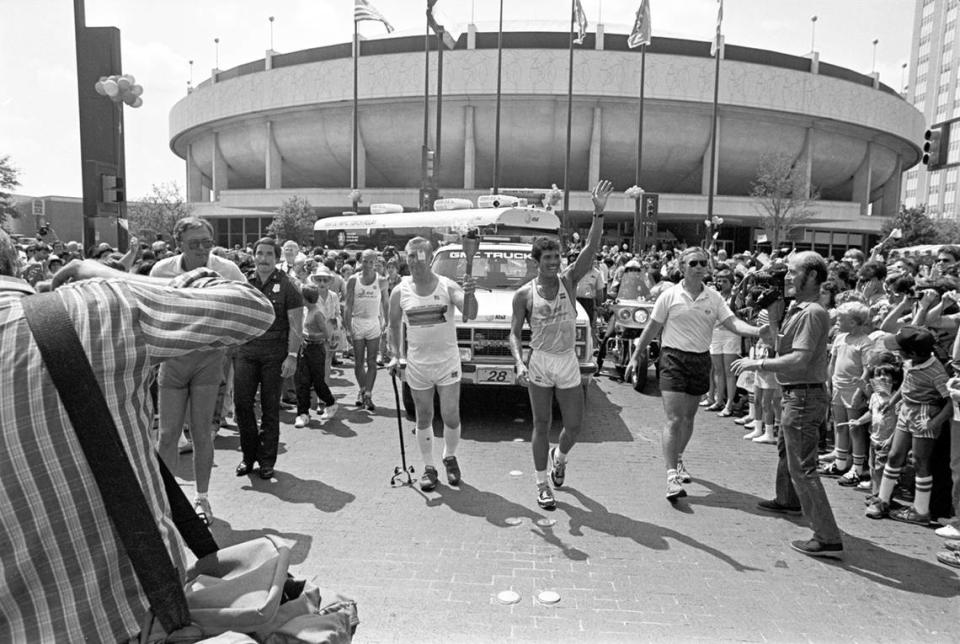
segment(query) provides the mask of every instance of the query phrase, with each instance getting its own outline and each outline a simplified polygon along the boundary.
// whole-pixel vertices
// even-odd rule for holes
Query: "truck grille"
[[[510,330],[506,328],[467,328],[461,327],[457,329],[458,343],[472,347],[474,357],[512,357],[509,345],[509,336]],[[521,333],[521,341],[525,347],[530,341],[530,329],[523,329]]]

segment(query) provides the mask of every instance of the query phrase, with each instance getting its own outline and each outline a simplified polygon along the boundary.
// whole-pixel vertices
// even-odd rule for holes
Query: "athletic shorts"
[[[538,386],[546,388],[568,389],[580,386],[582,382],[579,365],[574,352],[559,354],[533,350],[527,365],[529,381]]]
[[[712,355],[740,355],[742,342],[740,336],[724,328],[715,328],[713,332],[712,340],[710,345],[709,352]]]
[[[938,411],[927,404],[914,404],[903,402],[900,407],[897,421],[896,430],[903,431],[910,433],[916,438],[923,438],[934,439],[938,437],[943,423],[929,431],[927,427],[929,419]]]
[[[445,386],[457,383],[461,380],[461,365],[459,352],[451,355],[445,362],[420,365],[408,361],[405,372],[405,381],[412,390],[427,390],[437,386]]]
[[[351,319],[351,329],[354,341],[363,340],[376,340],[381,337],[383,329],[378,318],[359,318],[355,317]]]
[[[669,347],[663,347],[660,356],[660,387],[661,391],[679,392],[697,396],[706,394],[710,387],[711,358],[708,352],[700,353],[687,352]]]
[[[193,352],[189,354],[168,359],[161,363],[158,374],[157,382],[159,387],[173,389],[186,389],[192,386],[219,386],[223,379],[224,373],[224,352],[219,350]]]

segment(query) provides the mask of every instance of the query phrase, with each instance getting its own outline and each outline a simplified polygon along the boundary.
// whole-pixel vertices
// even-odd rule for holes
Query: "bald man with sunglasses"
[[[640,337],[626,371],[627,380],[637,373],[640,357],[650,342],[662,332],[660,360],[660,389],[667,422],[662,435],[662,450],[667,469],[667,499],[672,502],[687,494],[682,485],[692,480],[683,463],[682,454],[692,435],[694,419],[701,397],[709,391],[711,363],[709,351],[714,328],[718,323],[731,332],[750,337],[758,337],[764,328],[750,325],[737,318],[718,292],[704,284],[703,279],[709,269],[709,256],[703,248],[694,247],[684,250],[680,257],[680,265],[684,275],[681,281],[668,289],[656,300],[650,321]]]

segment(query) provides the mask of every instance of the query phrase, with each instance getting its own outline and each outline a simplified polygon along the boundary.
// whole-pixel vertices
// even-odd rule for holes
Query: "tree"
[[[916,245],[937,243],[940,239],[938,232],[938,228],[932,220],[926,215],[924,205],[908,208],[901,204],[898,214],[881,227],[881,237],[884,241],[882,250]],[[891,239],[889,234],[895,229],[899,229],[901,237]]]
[[[128,216],[131,234],[138,236],[143,241],[148,243],[154,240],[156,235],[162,236],[166,240],[171,240],[173,236],[174,225],[179,219],[188,216],[192,213],[192,207],[181,195],[180,188],[176,182],[152,185],[151,193],[137,202],[128,204]]]
[[[310,244],[313,236],[313,229],[316,218],[312,213],[311,206],[306,198],[294,196],[283,202],[272,221],[267,228],[267,233],[273,235],[280,241],[294,240],[299,244]]]
[[[812,206],[819,197],[819,192],[808,185],[804,173],[796,165],[791,158],[783,154],[761,156],[756,179],[752,184],[751,195],[754,199],[754,206],[761,218],[761,224],[773,248],[778,248],[789,232],[809,221],[817,212]]]
[[[19,215],[12,197],[11,191],[20,186],[19,177],[19,169],[14,166],[9,155],[0,156],[0,225],[5,224],[8,215],[12,217],[18,217]]]

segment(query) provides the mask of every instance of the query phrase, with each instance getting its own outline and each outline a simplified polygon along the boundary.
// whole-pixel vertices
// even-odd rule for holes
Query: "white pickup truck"
[[[473,261],[473,275],[477,283],[478,317],[468,322],[463,322],[461,314],[457,313],[457,335],[462,367],[461,386],[496,387],[518,387],[509,341],[512,315],[512,302],[514,294],[519,287],[536,276],[536,265],[530,257],[531,244],[527,243],[482,240]],[[578,303],[575,343],[575,350],[579,362],[582,381],[585,387],[596,369],[588,316]],[[461,283],[465,270],[466,260],[461,244],[447,244],[435,251],[432,267],[437,274]],[[408,413],[413,414],[413,401],[404,382],[404,407]],[[530,331],[526,326],[522,334],[524,357],[528,358]],[[401,370],[406,366],[401,361]]]

